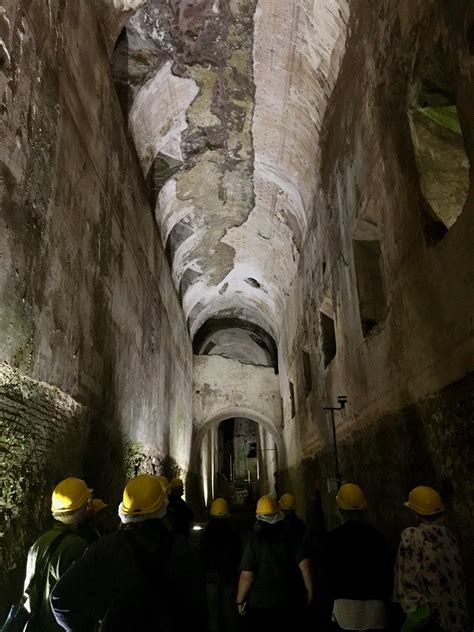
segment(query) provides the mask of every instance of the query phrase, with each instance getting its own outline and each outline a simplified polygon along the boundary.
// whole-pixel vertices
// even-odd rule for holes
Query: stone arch
[[[216,426],[226,419],[244,417],[249,419],[264,427],[271,435],[274,441],[278,451],[280,469],[282,465],[281,460],[284,456],[282,435],[280,430],[271,419],[262,414],[251,409],[239,406],[224,407],[197,426],[195,421],[195,429],[191,451],[190,470],[194,472],[198,472],[199,460],[199,453],[203,439],[209,430],[214,426]]]
[[[194,428],[190,464],[186,482],[187,494],[187,498],[191,503],[197,515],[202,514],[205,506],[204,482],[201,478],[200,467],[200,454],[203,441],[210,429],[217,426],[226,419],[240,417],[244,417],[253,421],[260,425],[268,431],[275,443],[277,454],[278,470],[284,469],[284,464],[285,454],[283,448],[283,439],[280,430],[273,421],[264,415],[251,409],[239,406],[222,407],[222,408],[198,424],[194,421]]]

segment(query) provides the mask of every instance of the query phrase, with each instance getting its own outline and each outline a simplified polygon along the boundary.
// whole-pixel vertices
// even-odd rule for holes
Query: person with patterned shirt
[[[421,628],[429,632],[468,632],[468,620],[464,576],[456,539],[444,522],[445,507],[438,493],[430,487],[420,486],[412,490],[405,505],[414,511],[420,523],[419,526],[405,529],[402,533],[395,568],[394,601],[399,601],[407,617],[401,632],[408,632]]]

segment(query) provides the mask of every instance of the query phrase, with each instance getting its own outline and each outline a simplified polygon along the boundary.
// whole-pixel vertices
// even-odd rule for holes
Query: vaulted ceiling
[[[281,319],[309,222],[314,214],[318,182],[318,142],[322,121],[344,50],[349,9],[347,0],[149,0],[131,16],[115,47],[113,59],[114,78],[149,189],[150,198],[192,337],[210,319],[229,322],[228,334],[220,334],[220,344],[230,350],[229,337],[241,321],[262,329],[277,341]]]

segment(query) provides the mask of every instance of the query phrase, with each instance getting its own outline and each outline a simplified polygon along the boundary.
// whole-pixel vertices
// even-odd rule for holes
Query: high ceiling
[[[232,330],[240,320],[256,325],[278,340],[279,326],[308,224],[314,213],[318,179],[318,142],[322,119],[344,50],[349,0],[150,0],[132,16],[117,43],[113,61],[116,84],[148,185],[157,220],[192,337],[210,319],[232,319]],[[229,334],[219,334],[221,343],[229,350]]]

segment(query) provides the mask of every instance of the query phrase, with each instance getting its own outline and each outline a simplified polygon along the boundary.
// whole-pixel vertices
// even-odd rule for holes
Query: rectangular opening
[[[410,123],[421,192],[423,197],[421,208],[425,237],[428,245],[433,245],[442,239],[461,214],[465,205],[469,189],[469,161],[466,150],[456,103],[456,91],[452,79],[445,65],[443,52],[438,50],[430,66],[435,72],[428,71],[419,90],[418,95],[409,112]]]
[[[366,241],[362,240],[353,240],[353,246],[359,306],[362,329],[364,337],[368,335],[384,318],[386,309],[386,303],[382,270],[380,242],[377,240]]]
[[[312,380],[311,363],[311,359],[309,353],[303,350],[302,354],[303,364],[304,385],[304,389],[305,397],[308,397],[312,390]]]
[[[334,358],[337,350],[334,320],[322,312],[320,312],[320,317],[322,336],[324,360],[324,366],[327,367]]]
[[[289,385],[290,396],[291,412],[291,417],[294,418],[296,413],[295,400],[294,386],[292,382],[290,380]]]

